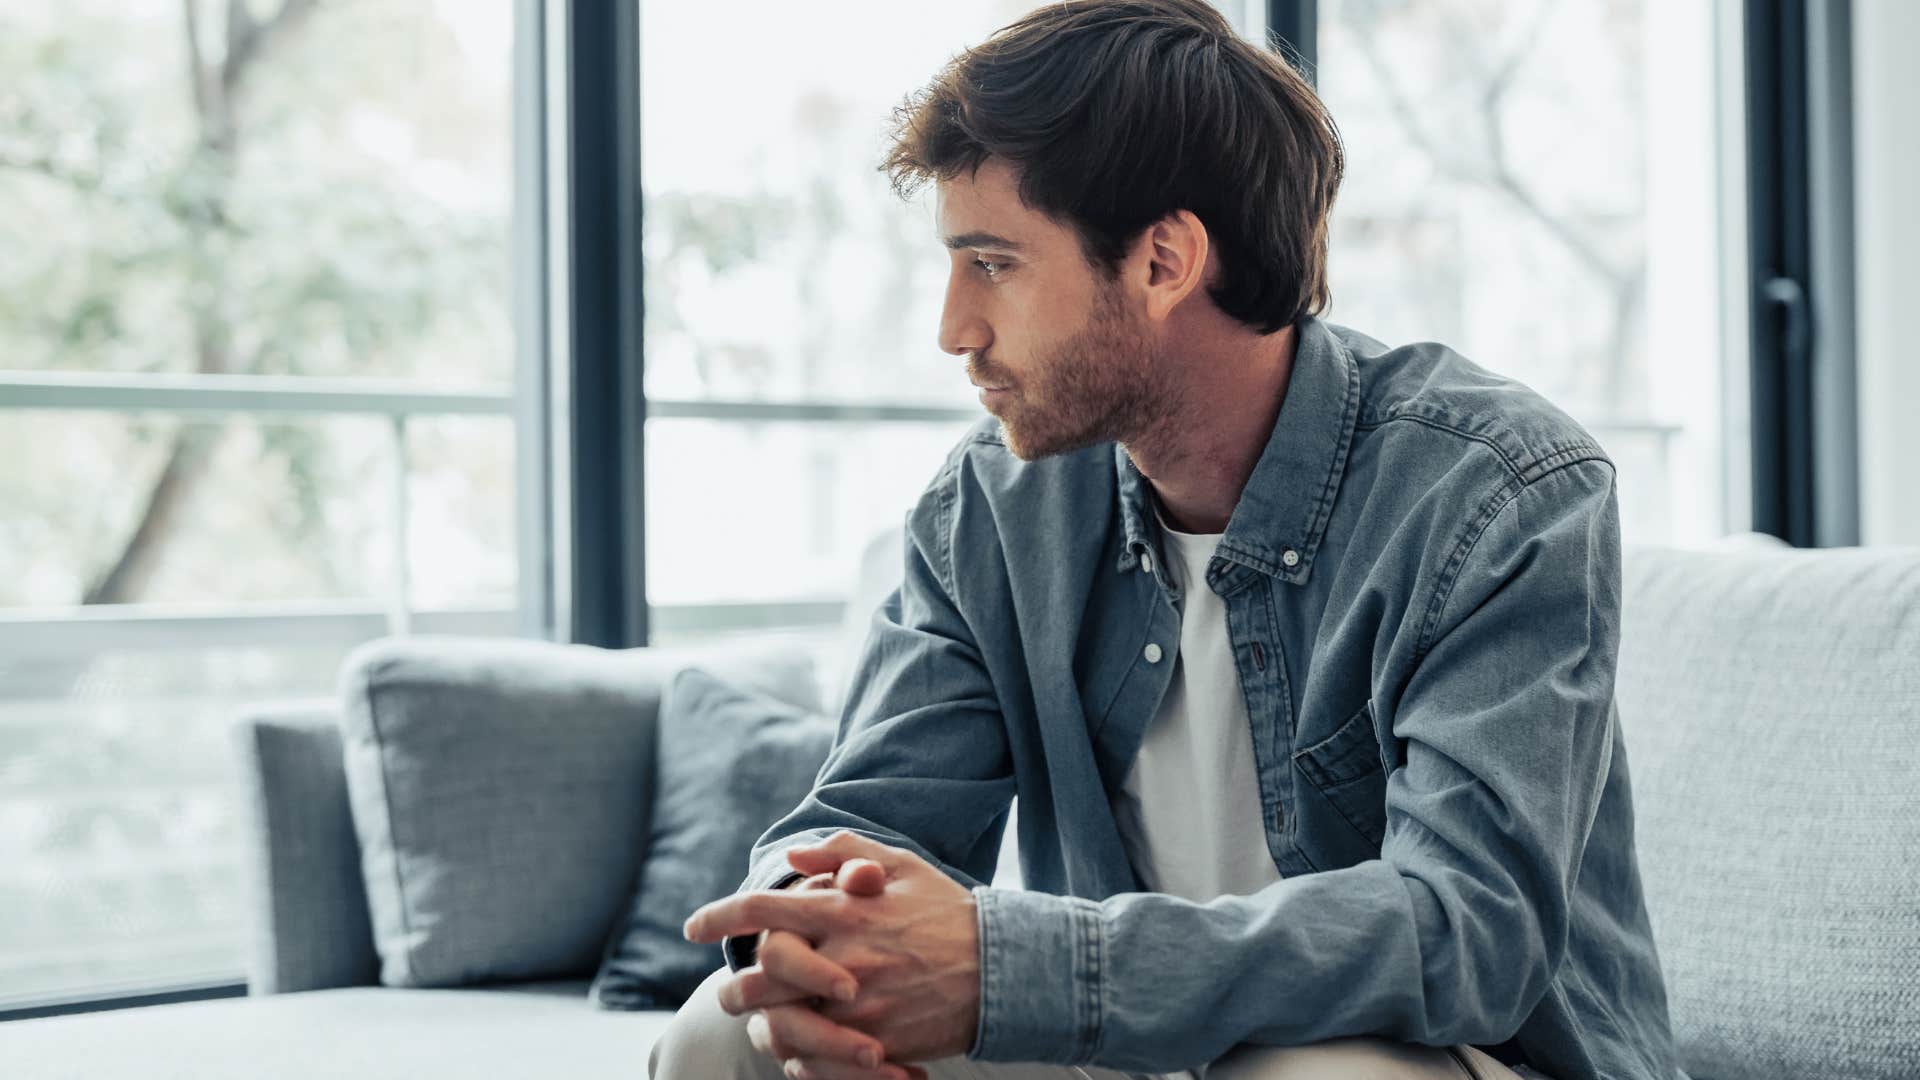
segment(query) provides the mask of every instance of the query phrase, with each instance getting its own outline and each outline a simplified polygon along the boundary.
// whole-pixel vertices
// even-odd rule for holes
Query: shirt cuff
[[[758,933],[729,936],[722,941],[722,954],[730,971],[736,972],[757,962]],[[768,888],[782,889],[806,876],[793,870]]]
[[[978,923],[981,988],[977,1033],[968,1058],[1004,1062],[1023,1061],[1068,1064],[1088,1064],[1096,1051],[1103,1018],[1101,1009],[1105,946],[1100,904],[1081,898],[981,886],[973,889]]]

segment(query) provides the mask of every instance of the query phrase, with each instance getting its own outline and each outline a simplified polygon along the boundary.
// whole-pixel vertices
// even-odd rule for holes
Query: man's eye
[[[990,278],[996,277],[999,272],[1004,269],[1004,264],[983,260],[976,258],[973,263],[982,268],[983,272]]]

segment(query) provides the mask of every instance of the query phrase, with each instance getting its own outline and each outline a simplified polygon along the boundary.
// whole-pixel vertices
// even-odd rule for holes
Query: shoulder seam
[[[1517,460],[1489,436],[1465,430],[1432,417],[1414,413],[1399,413],[1388,416],[1364,419],[1356,425],[1356,431],[1373,431],[1396,421],[1410,422],[1484,445],[1496,455],[1512,480],[1525,484],[1562,465],[1585,458],[1608,460],[1606,454],[1597,444],[1584,440],[1550,447],[1538,454]]]
[[[1602,455],[1573,453],[1577,448],[1568,448],[1548,457],[1560,459],[1548,466],[1536,465],[1529,475],[1515,475],[1492,492],[1462,534],[1442,569],[1442,579],[1435,589],[1416,641],[1413,657],[1415,666],[1423,662],[1433,644],[1432,638],[1459,579],[1459,573],[1473,553],[1487,530],[1502,511],[1540,479],[1586,461],[1597,461],[1611,471],[1616,471],[1613,463]]]

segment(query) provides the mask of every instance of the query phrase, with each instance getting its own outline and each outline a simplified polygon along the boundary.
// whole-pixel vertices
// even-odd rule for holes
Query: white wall
[[[1856,0],[1853,12],[1857,350],[1860,421],[1862,542],[1868,544],[1920,544],[1920,338],[1920,140],[1920,66],[1913,59],[1920,42],[1920,4],[1909,0]]]

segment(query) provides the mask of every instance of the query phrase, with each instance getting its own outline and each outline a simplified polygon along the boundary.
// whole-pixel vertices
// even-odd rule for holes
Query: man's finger
[[[763,969],[756,965],[739,971],[720,985],[716,996],[723,1011],[732,1016],[743,1016],[757,1008],[769,1005],[810,1000],[814,996],[798,988],[785,986],[772,979]]]
[[[762,1010],[755,1015],[764,1017],[768,1032],[768,1042],[775,1056],[783,1060],[795,1058],[813,1059],[879,1069],[884,1061],[884,1047],[878,1040],[862,1032],[835,1023],[809,1008],[797,1005],[781,1005]]]
[[[823,956],[804,938],[788,932],[776,932],[769,935],[758,956],[758,964],[773,978],[784,983],[809,990],[812,995],[844,1002],[853,1000],[858,990],[858,980],[847,969]]]
[[[819,890],[788,891],[782,890],[756,890],[727,897],[702,906],[684,923],[683,932],[688,941],[716,943],[727,937],[770,930],[792,930],[810,938],[816,938],[833,926],[832,907],[838,900],[837,891]]]
[[[838,991],[848,987],[857,995],[861,983],[845,970],[815,953],[802,937],[782,929],[767,935],[755,965],[742,969],[720,985],[720,1007],[731,1017],[741,1017],[772,1005],[811,1005],[823,997],[851,1002],[852,994],[842,998]],[[774,956],[776,969],[791,969],[796,962],[788,958],[793,951],[807,951],[833,969],[833,976],[820,981],[809,977],[807,986],[800,986],[765,968],[768,955]],[[767,944],[775,944],[769,952]]]

